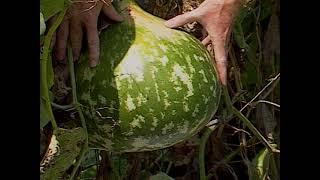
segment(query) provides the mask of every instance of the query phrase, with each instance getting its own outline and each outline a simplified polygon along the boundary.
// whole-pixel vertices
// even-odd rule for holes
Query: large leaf
[[[43,14],[45,22],[46,21],[51,17],[55,15],[55,14],[59,12],[63,9],[65,0],[40,0],[40,10]]]
[[[80,152],[85,139],[85,134],[83,129],[81,128],[77,128],[69,130],[59,128],[55,134],[60,147],[58,152],[59,152],[45,168],[44,173],[41,174],[40,177],[41,180],[46,180],[61,179],[62,176],[65,172],[73,163],[76,158],[79,154]]]

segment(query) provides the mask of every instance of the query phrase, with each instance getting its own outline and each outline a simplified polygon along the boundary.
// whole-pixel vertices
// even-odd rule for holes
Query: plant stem
[[[277,152],[280,150],[277,150],[270,145],[269,143],[263,136],[254,126],[243,114],[232,105],[228,91],[226,86],[223,86],[223,91],[225,98],[227,107],[230,107],[227,109],[231,109],[231,112],[237,116],[244,124],[244,125],[248,127],[255,136],[264,143],[267,148],[272,152]]]
[[[173,163],[174,162],[170,161],[168,166],[166,170],[166,174],[169,174],[171,168]]]
[[[267,98],[270,93],[271,93],[278,84],[280,80],[280,73],[279,73],[276,80],[275,79],[272,85],[268,90],[261,98],[262,99],[263,99]]]
[[[230,58],[232,65],[234,68],[234,73],[235,83],[237,91],[238,92],[239,92],[243,89],[240,76],[240,70],[239,66],[236,61],[236,57],[235,55],[234,48],[230,48]],[[244,99],[242,95],[241,98],[242,101]]]
[[[274,83],[276,84],[280,81],[277,81],[280,76],[280,72],[274,79],[273,77],[273,80],[266,85],[263,89],[258,92],[260,93],[256,93],[258,94],[252,99],[243,107],[241,108],[240,112],[241,112],[249,105],[264,92],[270,85]],[[272,86],[272,90],[273,90],[275,86],[276,85]],[[267,95],[271,92],[272,91],[268,91]],[[264,96],[262,99],[266,98],[267,96]]]
[[[206,143],[210,135],[218,126],[215,125],[210,127],[205,127],[204,132],[200,140],[199,153],[199,162],[200,176],[200,180],[207,180],[207,178],[205,172],[205,149]]]
[[[223,86],[222,89],[223,93],[222,91],[224,97],[225,103],[228,113],[228,114],[232,114],[232,109],[233,105],[230,97],[228,93],[227,86]]]
[[[55,108],[63,110],[68,111],[74,108],[75,107],[71,104],[67,105],[61,105],[51,102],[51,105]]]
[[[273,102],[268,101],[264,100],[260,100],[256,102],[256,104],[260,103],[264,103],[272,105],[276,107],[280,108],[280,105]]]
[[[76,83],[75,78],[74,67],[72,51],[71,47],[68,47],[68,62],[71,80],[72,94],[73,104],[74,106],[77,110],[78,111],[82,127],[83,127],[85,134],[85,142],[81,150],[79,159],[77,161],[73,170],[71,174],[70,179],[71,180],[73,179],[80,165],[80,164],[84,158],[88,148],[88,135],[87,128],[84,116],[83,115],[80,104],[78,103],[76,89]]]
[[[253,13],[256,19],[255,25],[256,35],[258,43],[259,52],[258,53],[258,65],[256,67],[257,74],[257,78],[258,82],[256,84],[256,88],[259,88],[261,84],[262,80],[262,72],[260,70],[261,65],[262,61],[262,45],[260,35],[260,21],[261,7],[261,3],[258,3],[258,14],[256,15],[254,11]]]
[[[62,21],[67,9],[66,6],[59,14],[56,20],[53,24],[52,26],[49,30],[46,36],[45,36],[43,48],[40,59],[40,86],[41,99],[39,99],[44,101],[44,103],[45,107],[48,113],[53,129],[54,133],[58,128],[58,127],[53,114],[50,102],[49,93],[49,89],[48,85],[47,74],[49,51],[51,41],[53,34],[56,30]]]

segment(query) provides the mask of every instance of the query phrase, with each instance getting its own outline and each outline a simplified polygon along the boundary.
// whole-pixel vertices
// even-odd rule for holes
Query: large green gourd
[[[199,41],[187,33],[177,30],[169,29],[164,26],[164,21],[144,11],[132,1],[122,1],[118,6],[118,11],[121,11],[126,20],[121,23],[113,24],[100,34],[100,64],[95,68],[90,68],[87,61],[87,52],[82,53],[79,63],[76,67],[78,98],[83,107],[88,127],[90,147],[100,149],[117,152],[134,152],[155,150],[171,146],[189,138],[201,130],[216,112],[219,103],[221,90],[217,80],[217,75],[212,63],[210,55]]]

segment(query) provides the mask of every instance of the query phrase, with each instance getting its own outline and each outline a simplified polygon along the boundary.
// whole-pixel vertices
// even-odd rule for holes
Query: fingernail
[[[73,58],[74,63],[75,62],[78,61],[79,57],[79,55],[75,55]]]
[[[67,64],[67,59],[65,58],[57,61],[59,61],[59,63],[63,64]]]
[[[54,60],[60,63],[64,63],[65,59],[65,58],[60,57],[56,56],[55,55]]]
[[[57,60],[59,61],[63,61],[65,58],[65,57],[64,53],[60,52],[57,52],[56,55]]]
[[[93,61],[89,61],[89,64],[91,68],[93,68],[97,66],[98,65],[98,61],[96,60],[91,60]]]

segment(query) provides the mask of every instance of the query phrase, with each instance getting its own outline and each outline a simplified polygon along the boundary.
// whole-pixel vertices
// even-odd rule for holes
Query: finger
[[[57,15],[52,16],[50,19],[47,20],[46,25],[47,26],[46,31],[48,31],[52,26],[56,20],[57,19]]]
[[[222,84],[222,85],[226,86],[227,84],[227,61],[226,59],[222,60],[221,59],[217,61],[216,62],[216,67],[218,72],[218,76],[220,81]]]
[[[213,26],[213,24],[209,25],[211,26],[207,26],[207,30],[209,35],[210,35],[212,44],[213,46],[215,60],[219,78],[222,84],[225,85],[227,84],[227,58],[226,41],[228,33],[230,29],[227,25],[223,24],[219,27]]]
[[[218,40],[213,41],[213,45],[215,58],[216,65],[218,73],[219,78],[222,84],[225,85],[227,84],[227,56],[225,48],[225,41],[220,39]]]
[[[82,43],[82,39],[83,33],[81,23],[80,21],[72,20],[71,19],[70,26],[70,36],[71,44],[73,55],[74,61],[77,61],[79,59]]]
[[[86,26],[88,46],[88,50],[89,58],[88,56],[89,62],[90,67],[94,67],[97,66],[99,57],[99,39],[98,35],[97,24],[90,21],[91,23],[87,23]]]
[[[66,49],[68,37],[69,31],[69,23],[66,19],[66,21],[63,21],[58,28],[56,34],[56,41],[55,46],[54,55],[56,59],[56,60],[63,61],[65,59],[66,53]]]
[[[55,45],[56,39],[56,32],[54,32],[52,36],[52,37],[50,45],[50,49],[53,49]]]
[[[124,20],[125,19],[121,16],[120,15],[114,8],[111,4],[110,6],[104,5],[102,9],[104,14],[110,19],[116,21],[116,22],[120,22]]]
[[[202,40],[202,44],[205,46],[209,44],[211,40],[209,35],[204,39]]]
[[[179,15],[165,22],[165,26],[169,27],[170,28],[174,28],[179,27],[185,24],[196,21],[195,10],[194,10],[192,11],[191,11],[181,15]]]

